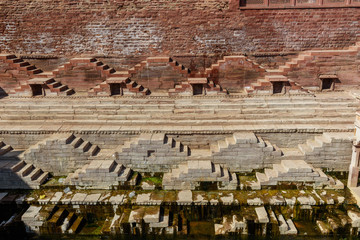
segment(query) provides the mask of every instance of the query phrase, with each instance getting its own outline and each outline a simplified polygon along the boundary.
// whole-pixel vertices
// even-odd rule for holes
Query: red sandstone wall
[[[135,81],[139,84],[145,87],[150,89],[151,92],[157,91],[168,92],[169,89],[174,88],[176,84],[180,84],[184,81],[187,81],[187,75],[179,73],[178,71],[174,70],[174,68],[167,63],[150,63],[145,67],[132,76],[131,79]]]
[[[341,82],[336,86],[349,85],[359,85],[360,79],[360,52],[342,53],[328,53],[324,52],[326,53],[315,54],[312,58],[307,61],[303,62],[295,67],[291,68],[290,72],[287,74],[288,78],[295,81],[303,86],[319,86],[320,84],[319,75],[336,74]]]
[[[21,82],[26,82],[24,81],[30,79],[29,75],[24,71],[19,70],[15,67],[1,60],[0,61],[0,96],[6,95],[9,91],[19,86]]]
[[[5,52],[28,54],[49,54],[62,56],[66,55],[91,54],[136,57],[141,56],[149,56],[158,54],[174,56],[175,55],[200,56],[213,53],[230,55],[242,52],[263,52],[298,51],[313,48],[340,48],[354,44],[356,36],[360,34],[359,20],[360,14],[359,8],[249,10],[228,11],[228,0],[175,0],[171,1],[159,0],[144,1],[140,0],[30,0],[1,0],[0,5],[0,51]],[[130,61],[130,57],[123,60]]]
[[[105,81],[106,77],[102,75],[100,71],[95,69],[94,67],[88,66],[88,64],[79,64],[77,65],[71,66],[71,68],[59,72],[59,74],[56,74],[55,79],[63,84],[69,86],[67,87],[72,88],[77,92],[88,92],[92,88],[104,81]]]

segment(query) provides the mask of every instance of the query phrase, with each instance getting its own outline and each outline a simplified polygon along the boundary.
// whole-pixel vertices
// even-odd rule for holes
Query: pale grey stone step
[[[221,149],[228,148],[228,143],[224,140],[219,140],[218,143],[219,148]]]
[[[312,149],[306,144],[299,144],[298,146],[300,151],[305,155],[312,152]]]
[[[269,179],[264,173],[256,172],[256,177],[258,181],[259,182],[261,183],[269,181]]]
[[[0,155],[4,155],[14,149],[9,145],[3,145],[0,149]]]
[[[303,160],[283,160],[282,159],[281,164],[287,172],[294,172],[309,173],[313,172],[313,170],[312,166],[308,164]]]
[[[122,182],[128,181],[131,174],[131,170],[130,168],[126,168],[124,169],[120,172],[119,181],[124,181]]]
[[[279,229],[280,235],[284,235],[288,233],[287,232],[289,229],[289,227],[285,219],[282,214],[279,214],[277,217],[279,224]]]
[[[278,176],[278,172],[276,170],[267,168],[265,170],[264,168],[264,173],[267,177],[269,180],[276,180],[276,179]]]
[[[121,172],[122,171],[126,168],[121,164],[116,164],[114,168],[109,172],[115,175],[115,176],[119,176]]]
[[[23,161],[21,161],[13,166],[12,165],[11,169],[13,172],[17,172],[21,169],[26,166],[26,162],[22,160]]]
[[[222,171],[222,167],[218,164],[214,164],[212,175],[212,176],[217,177],[217,178],[222,176],[223,175]]]
[[[74,139],[73,140],[70,144],[75,148],[79,147],[84,141],[81,137],[77,137]]]
[[[230,137],[226,137],[225,140],[229,146],[230,145],[236,144],[236,140],[233,135]]]
[[[257,136],[258,142],[258,146],[261,147],[262,147],[262,148],[267,146],[266,142],[261,138],[263,137]],[[272,145],[268,142],[270,146]]]
[[[316,141],[312,139],[308,139],[306,142],[306,144],[310,147],[313,152],[315,148],[318,148],[322,147],[322,144],[317,141]]]
[[[27,164],[17,172],[17,174],[23,177],[27,175],[29,172],[33,170],[34,166],[31,164]]]
[[[277,176],[281,176],[287,173],[287,170],[280,164],[273,164],[273,170],[277,172]]]
[[[265,207],[261,206],[263,207],[259,207],[255,208],[255,211],[257,215],[258,221],[260,223],[268,223],[269,221],[268,215],[266,210]]]
[[[42,173],[37,179],[33,180],[40,185],[44,183],[47,179],[49,175],[49,173],[47,172]]]
[[[237,173],[231,173],[231,179],[230,180],[231,184],[233,184],[237,186],[239,182],[238,179],[237,175],[235,174]]]
[[[298,232],[292,220],[290,219],[289,219],[285,222],[287,222],[288,226],[289,227],[287,232],[286,233],[286,234],[291,235],[296,235]]]
[[[215,153],[220,152],[220,148],[217,142],[215,143],[211,143],[210,146],[210,150]]]
[[[114,160],[105,160],[107,161],[102,161],[100,166],[99,168],[99,172],[101,172],[108,173],[113,171],[117,164]]]
[[[83,152],[85,152],[90,148],[92,144],[88,141],[84,141],[80,144],[81,145],[76,148],[79,149]]]
[[[264,140],[265,146],[268,150],[269,148],[269,151],[273,151],[276,149],[274,147],[269,141],[265,140],[265,142]]]
[[[89,148],[88,152],[89,152],[91,156],[93,156],[100,151],[100,149],[97,145],[93,145]]]
[[[322,145],[325,143],[331,143],[331,138],[330,138],[325,135],[319,135],[321,136],[316,136],[314,137],[315,141]]]
[[[33,171],[27,176],[25,177],[31,181],[33,181],[38,178],[41,173],[42,175],[42,170],[40,168],[37,168],[33,169]]]

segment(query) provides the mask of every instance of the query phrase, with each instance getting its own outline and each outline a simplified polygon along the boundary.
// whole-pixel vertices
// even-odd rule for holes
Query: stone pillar
[[[359,168],[360,162],[359,163],[360,151],[360,144],[358,141],[356,145],[353,145],[353,148],[352,157],[349,169],[348,183],[347,186],[350,187],[357,187],[358,181],[359,172]]]

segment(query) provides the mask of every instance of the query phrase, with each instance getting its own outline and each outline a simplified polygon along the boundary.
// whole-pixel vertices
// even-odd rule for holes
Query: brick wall
[[[161,91],[168,92],[168,90],[175,87],[175,85],[187,80],[186,74],[182,74],[177,71],[171,66],[167,63],[152,63],[152,62],[132,76],[131,79],[144,86],[148,88],[152,91]]]
[[[336,83],[336,87],[347,85],[358,85],[360,78],[360,52],[348,52],[342,53],[330,52],[328,53],[314,54],[311,59],[301,63],[292,68],[287,75],[291,79],[297,82],[303,86],[319,86],[320,84],[319,75],[325,74],[336,74],[339,79],[338,83]]]
[[[359,20],[360,12],[358,8],[300,9],[252,10],[228,11],[228,0],[197,1],[193,0],[170,1],[158,0],[147,1],[139,0],[92,0],[88,1],[58,0],[20,0],[16,1],[6,0],[0,2],[0,48],[1,52],[11,52],[23,54],[49,54],[63,56],[83,54],[110,55],[124,57],[124,65],[134,57],[158,55],[185,55],[189,58],[201,57],[208,54],[228,55],[238,53],[297,51],[314,48],[340,48],[354,44],[356,36],[360,34]]]
[[[19,84],[30,78],[26,71],[22,71],[11,65],[5,62],[0,60],[0,96],[7,95],[8,92],[13,89],[19,86]]]
[[[56,80],[66,85],[70,88],[74,88],[78,92],[86,92],[90,90],[90,89],[104,81],[107,78],[104,76],[102,76],[101,72],[93,67],[91,67],[85,64],[81,64],[83,65],[72,66],[71,69],[66,70],[61,72],[57,75],[56,76]]]

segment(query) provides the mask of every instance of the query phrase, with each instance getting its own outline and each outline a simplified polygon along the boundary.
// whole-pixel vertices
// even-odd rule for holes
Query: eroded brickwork
[[[182,0],[172,1],[118,1],[114,0],[108,1],[103,0],[95,1],[48,1],[30,0],[12,1],[8,0],[1,3],[2,12],[0,16],[0,31],[2,35],[0,42],[0,50],[25,54],[43,54],[64,55],[87,54],[126,56],[149,56],[159,54],[199,56],[206,54],[230,54],[242,52],[264,52],[297,51],[313,48],[341,48],[354,44],[359,33],[359,12],[357,8],[305,9],[243,10],[229,11],[227,0],[207,1]]]

